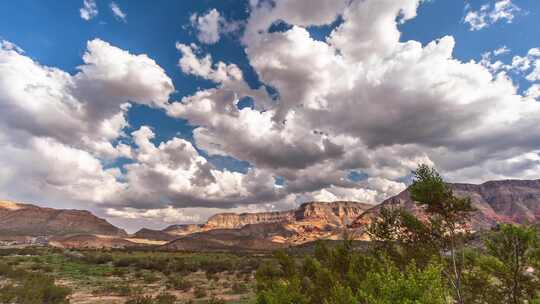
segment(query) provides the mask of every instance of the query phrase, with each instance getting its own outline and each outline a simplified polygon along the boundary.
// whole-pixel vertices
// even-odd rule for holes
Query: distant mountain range
[[[341,238],[345,229],[349,229],[359,239],[365,238],[364,232],[366,226],[378,213],[382,206],[401,206],[421,217],[424,212],[411,200],[408,189],[378,205],[341,201],[328,203],[318,202],[305,203],[296,209],[287,211],[237,214],[231,213],[216,214],[200,225],[173,225],[161,230],[142,229],[131,235],[86,211],[74,210],[59,210],[12,202],[0,201],[0,239],[16,236],[50,236],[53,245],[67,247],[122,247],[136,245],[158,245],[168,250],[269,250],[304,244],[320,239],[336,240]],[[469,184],[450,184],[458,196],[470,196],[477,211],[472,215],[471,224],[474,230],[488,229],[499,223],[540,223],[540,180],[504,180],[487,182],[479,185]]]

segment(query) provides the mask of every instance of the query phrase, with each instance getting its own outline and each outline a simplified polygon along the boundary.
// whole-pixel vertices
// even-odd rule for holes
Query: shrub
[[[172,304],[176,303],[177,298],[173,295],[165,293],[161,294],[156,296],[156,297],[141,295],[136,295],[129,298],[125,303],[126,304]]]
[[[144,283],[149,284],[159,281],[159,276],[151,272],[144,272],[142,276]]]
[[[5,288],[7,290],[0,290],[0,292],[3,296],[2,300],[6,303],[15,302],[13,303],[36,304],[60,304],[69,303],[67,297],[71,292],[69,288],[58,286],[54,284],[54,279],[50,277],[38,274],[27,274],[20,283],[15,286],[9,286]]]
[[[125,257],[114,261],[113,264],[116,267],[127,267],[133,264],[134,262],[134,260],[130,258],[126,257]]]
[[[166,293],[159,294],[161,295],[156,296],[155,300],[156,304],[172,304],[176,303],[177,299],[174,295]]]
[[[124,303],[127,304],[154,304],[156,303],[152,297],[152,296],[137,295],[133,297],[131,297]]]
[[[113,261],[113,258],[111,254],[107,253],[87,253],[86,255],[85,253],[83,260],[88,263],[93,264],[97,264],[99,265],[108,263]]]
[[[235,282],[232,286],[231,288],[231,292],[234,294],[240,294],[247,293],[249,290],[248,286],[246,284],[242,283]]]
[[[196,288],[195,286],[194,294],[195,298],[203,298],[207,296],[207,292],[206,291],[203,287],[199,286],[197,286]]]
[[[207,304],[224,304],[226,303],[225,300],[218,298],[213,297],[207,301]]]
[[[126,270],[122,268],[113,268],[112,272],[111,270],[111,275],[121,277],[126,275]]]
[[[168,278],[168,285],[169,287],[177,290],[188,291],[193,287],[193,284],[188,280],[182,277],[177,276],[173,276]]]
[[[10,265],[0,262],[0,276],[11,276],[13,272],[13,268]]]

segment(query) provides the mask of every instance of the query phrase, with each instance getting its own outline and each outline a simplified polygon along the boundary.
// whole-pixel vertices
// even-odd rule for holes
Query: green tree
[[[425,219],[420,219],[401,207],[382,209],[379,218],[374,220],[367,230],[373,240],[381,242],[383,250],[399,265],[407,265],[408,261],[414,259],[418,264],[426,263],[435,257],[442,263],[447,266],[442,270],[454,293],[456,300],[460,304],[464,303],[462,280],[463,255],[458,254],[463,250],[466,240],[469,236],[469,230],[467,225],[470,214],[474,209],[469,198],[462,198],[455,196],[451,188],[446,184],[441,176],[435,169],[425,165],[420,165],[414,173],[414,180],[409,189],[411,198],[425,214]]]
[[[497,231],[492,232],[485,241],[487,254],[490,258],[481,265],[495,277],[497,284],[494,284],[504,303],[520,304],[521,303],[529,303],[540,290],[540,283],[537,277],[532,270],[535,263],[535,258],[538,254],[538,238],[537,231],[531,227],[502,224]]]
[[[450,271],[447,276],[455,292],[456,298],[458,303],[463,304],[462,283],[462,266],[463,260],[458,261],[457,251],[463,248],[467,232],[467,223],[470,213],[474,210],[469,197],[461,198],[455,196],[452,190],[444,181],[442,177],[435,169],[423,164],[414,172],[414,180],[410,188],[411,198],[420,206],[424,208],[429,217],[429,221],[433,235],[437,237],[443,249],[448,251],[450,255]]]

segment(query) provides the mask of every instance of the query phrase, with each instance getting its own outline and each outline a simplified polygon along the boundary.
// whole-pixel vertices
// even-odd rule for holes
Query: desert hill
[[[40,207],[33,205],[20,203],[9,201],[0,201],[0,236],[48,236],[78,234],[94,234],[116,236],[126,236],[127,234],[124,230],[116,227],[105,220],[97,217],[90,212],[85,210],[69,210]]]

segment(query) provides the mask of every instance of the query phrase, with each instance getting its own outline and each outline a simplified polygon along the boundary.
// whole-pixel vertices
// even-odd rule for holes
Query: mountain
[[[114,226],[103,219],[97,217],[88,211],[82,210],[66,210],[40,207],[29,204],[25,204],[9,201],[0,201],[0,236],[10,237],[17,236],[55,236],[75,234],[93,234],[123,237],[127,235],[125,231]]]
[[[286,211],[236,214],[232,213],[223,213],[212,216],[204,224],[172,225],[162,230],[142,229],[130,236],[120,229],[86,211],[76,210],[61,210],[7,201],[0,201],[0,240],[34,236],[49,236],[49,243],[55,246],[66,247],[86,247],[93,248],[155,245],[167,250],[270,250],[305,244],[321,239],[336,240],[342,238],[345,229],[350,229],[357,239],[365,239],[364,229],[379,213],[382,207],[401,206],[420,217],[426,216],[424,212],[411,200],[409,191],[405,190],[377,205],[346,201],[305,203],[295,209]],[[457,196],[470,197],[476,210],[471,219],[471,224],[474,230],[489,229],[498,223],[533,224],[540,223],[540,180],[504,180],[486,182],[478,185],[461,183],[449,184]]]
[[[204,224],[199,227],[199,231],[179,237],[161,248],[165,249],[180,250],[269,250],[301,244],[320,239],[340,239],[345,228],[373,205],[354,202],[339,201],[330,203],[316,202],[305,203],[293,210],[279,212],[245,213],[241,214],[227,213],[214,215]]]
[[[470,184],[460,183],[448,184],[453,190],[455,195],[459,197],[470,197],[473,205],[478,210],[473,213],[471,219],[471,225],[474,230],[488,229],[499,223],[505,223],[522,224],[529,223],[533,224],[540,223],[540,180],[502,180],[498,181],[490,181],[480,184]],[[408,189],[372,208],[355,220],[352,227],[361,227],[369,223],[374,216],[376,216],[382,207],[400,206],[421,217],[423,213],[410,197]]]

